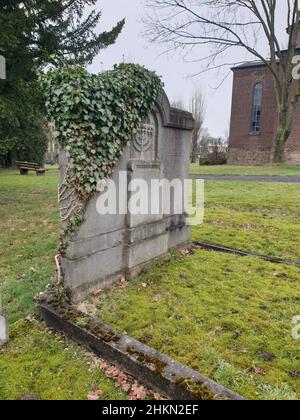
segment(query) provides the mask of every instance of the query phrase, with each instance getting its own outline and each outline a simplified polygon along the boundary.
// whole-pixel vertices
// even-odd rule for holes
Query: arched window
[[[252,115],[252,119],[251,132],[255,134],[256,133],[260,133],[261,129],[261,122],[262,102],[262,92],[263,88],[261,83],[259,83],[255,85],[254,89],[253,100]]]

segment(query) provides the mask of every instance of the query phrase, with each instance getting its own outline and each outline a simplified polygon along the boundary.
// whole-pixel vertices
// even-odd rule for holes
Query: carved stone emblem
[[[134,146],[137,151],[142,152],[149,150],[153,143],[155,134],[155,128],[153,125],[147,124],[141,124],[141,125],[137,133],[134,138],[133,143]]]

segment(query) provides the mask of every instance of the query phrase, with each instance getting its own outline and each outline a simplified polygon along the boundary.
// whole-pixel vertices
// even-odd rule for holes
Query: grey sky
[[[125,17],[126,21],[125,28],[115,44],[104,51],[96,58],[89,70],[97,72],[111,68],[114,64],[122,62],[124,57],[126,62],[136,62],[156,71],[162,78],[165,84],[165,89],[171,101],[182,98],[187,103],[193,92],[197,88],[201,89],[205,97],[206,107],[205,125],[213,136],[223,136],[229,127],[232,87],[232,73],[220,87],[216,89],[219,79],[214,71],[191,78],[189,75],[199,72],[200,68],[199,63],[185,63],[179,53],[170,53],[166,55],[161,55],[162,49],[157,46],[150,46],[141,34],[144,29],[141,18],[144,12],[143,0],[99,0],[97,5],[103,12],[100,30],[110,29],[118,21]],[[244,53],[240,51],[235,59],[239,62],[247,59]],[[195,58],[201,57],[205,52],[199,48],[195,53]]]

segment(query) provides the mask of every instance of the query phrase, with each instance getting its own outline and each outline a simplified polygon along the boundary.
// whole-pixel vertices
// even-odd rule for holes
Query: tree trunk
[[[284,131],[283,133],[281,129],[279,129],[276,136],[276,141],[274,153],[274,158],[273,156],[274,163],[282,163],[284,162],[285,146],[284,138],[285,136]]]
[[[197,161],[197,153],[193,151],[192,150],[191,159],[191,163],[196,163]]]
[[[194,132],[193,131],[192,140],[192,144],[191,149],[192,147],[191,154],[191,163],[196,163],[197,159],[198,149],[198,133]]]
[[[290,134],[290,130],[288,126],[288,114],[287,107],[280,107],[281,109],[279,115],[279,121],[276,136],[276,140],[274,154],[273,159],[274,163],[283,163],[285,158],[285,146]]]

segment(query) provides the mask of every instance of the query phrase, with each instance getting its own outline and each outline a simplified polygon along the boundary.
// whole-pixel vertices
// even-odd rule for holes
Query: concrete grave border
[[[39,313],[49,327],[63,333],[72,340],[85,347],[106,360],[130,374],[147,386],[172,400],[245,400],[242,396],[218,384],[210,379],[191,369],[173,360],[167,356],[147,346],[125,334],[120,332],[109,326],[80,312],[67,304],[63,306],[45,299],[39,302]]]
[[[300,261],[295,261],[282,259],[278,257],[270,256],[253,252],[243,250],[224,246],[206,242],[193,241],[194,246],[197,246],[204,250],[213,251],[223,253],[232,254],[243,257],[253,257],[257,258],[273,263],[277,264],[290,265],[300,267]]]

